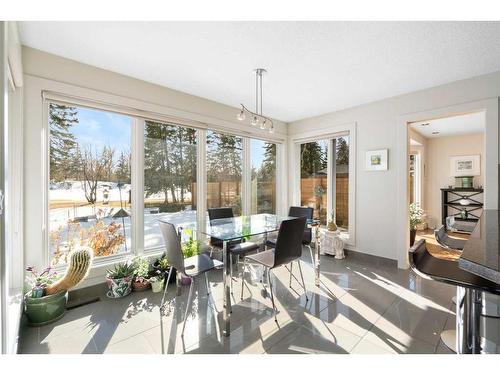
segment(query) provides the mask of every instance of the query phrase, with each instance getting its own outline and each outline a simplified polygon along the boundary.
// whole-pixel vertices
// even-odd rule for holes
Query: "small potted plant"
[[[153,293],[158,293],[162,291],[163,289],[164,282],[165,278],[164,274],[160,271],[154,271],[154,276],[152,276],[149,280],[150,283],[152,288]]]
[[[412,203],[409,207],[409,213],[410,235],[410,246],[413,246],[415,240],[417,228],[418,225],[422,223],[422,216],[423,212],[420,207],[418,203]]]
[[[133,278],[134,272],[134,268],[131,262],[127,262],[118,264],[112,269],[107,270],[106,279],[109,290],[107,294],[108,298],[121,298],[127,296],[131,291],[131,286]]]
[[[170,267],[165,253],[162,254],[162,255],[153,262],[153,269],[155,273],[155,275],[162,274],[164,278],[167,278],[170,271]],[[175,268],[173,268],[169,283],[174,283],[176,279],[176,272]]]
[[[200,241],[196,240],[194,240],[192,231],[190,236],[188,241],[187,241],[182,244],[182,251],[185,259],[199,254],[201,246],[201,245]],[[192,280],[188,277],[182,274],[181,279],[181,283],[184,285],[189,285],[191,281]]]
[[[132,264],[134,268],[134,277],[132,285],[134,291],[144,291],[150,287],[150,283],[148,278],[150,271],[150,265],[148,259],[143,257],[138,256],[133,259]]]
[[[25,300],[24,308],[30,325],[37,326],[49,323],[57,320],[64,315],[67,298],[67,290],[51,295],[46,293],[47,287],[54,283],[59,279],[59,275],[49,267],[45,268],[42,272],[37,272],[34,267],[27,267],[26,270],[28,273],[26,277],[26,282],[28,286],[28,290],[25,296]]]

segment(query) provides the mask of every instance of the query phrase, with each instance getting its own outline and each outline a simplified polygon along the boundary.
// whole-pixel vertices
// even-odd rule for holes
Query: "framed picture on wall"
[[[469,176],[480,176],[480,155],[467,155],[465,156],[454,156],[450,157],[450,172],[452,177]]]
[[[365,169],[369,171],[373,171],[388,170],[388,149],[380,149],[382,150],[366,151],[366,162]]]

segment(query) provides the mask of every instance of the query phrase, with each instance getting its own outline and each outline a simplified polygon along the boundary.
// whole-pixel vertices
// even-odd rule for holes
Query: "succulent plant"
[[[113,269],[109,269],[106,273],[108,278],[113,279],[119,279],[128,277],[132,277],[134,275],[134,271],[135,269],[133,264],[129,262],[125,262],[127,263],[120,263],[116,265]]]

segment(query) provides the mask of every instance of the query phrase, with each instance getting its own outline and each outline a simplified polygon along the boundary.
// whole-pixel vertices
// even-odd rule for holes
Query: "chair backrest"
[[[210,222],[212,220],[226,218],[230,218],[234,217],[233,210],[231,207],[223,207],[219,208],[210,208],[207,210],[208,212]]]
[[[314,209],[310,207],[291,206],[289,210],[289,216],[296,217],[304,217],[307,219],[312,220],[313,218],[314,213]],[[312,240],[312,229],[307,227],[304,229],[302,243],[306,245],[310,244]]]
[[[182,252],[181,243],[176,229],[174,225],[170,223],[162,221],[159,221],[159,226],[164,239],[165,244],[166,248],[166,255],[168,262],[170,266],[175,268],[178,272],[185,272],[184,260],[184,256]]]
[[[303,233],[306,223],[306,217],[300,217],[282,221],[279,229],[278,236],[276,241],[274,267],[276,267],[294,260],[300,257],[302,253],[302,241]]]
[[[209,217],[210,222],[213,220],[219,219],[230,218],[234,217],[233,209],[230,207],[222,207],[220,208],[209,208],[207,209]],[[218,247],[222,247],[223,243],[222,241],[211,236],[210,241],[210,245]]]

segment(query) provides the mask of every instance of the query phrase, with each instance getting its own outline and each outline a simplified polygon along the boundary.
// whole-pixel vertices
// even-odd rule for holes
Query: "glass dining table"
[[[222,241],[223,275],[223,336],[230,336],[231,294],[231,279],[229,260],[228,246],[229,242],[242,239],[248,239],[253,236],[263,235],[265,244],[269,233],[278,232],[281,221],[294,218],[289,216],[279,216],[271,214],[257,214],[255,215],[243,216],[211,220],[202,228],[198,228],[197,222],[185,223],[178,225],[178,230],[189,229],[193,231],[216,239]],[[314,266],[315,270],[315,283],[319,287],[320,267],[319,221],[315,220],[307,220],[307,226],[311,228],[316,228],[315,239],[316,239],[315,248]]]

